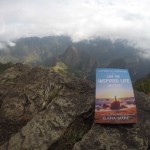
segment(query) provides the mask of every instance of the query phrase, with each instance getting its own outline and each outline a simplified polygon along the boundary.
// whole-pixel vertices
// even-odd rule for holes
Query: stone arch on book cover
[[[121,69],[103,68],[97,68],[96,71],[96,91],[95,110],[95,123],[104,123],[117,124],[136,123],[137,121],[137,117],[136,102],[133,89],[132,84],[129,73],[127,69]]]

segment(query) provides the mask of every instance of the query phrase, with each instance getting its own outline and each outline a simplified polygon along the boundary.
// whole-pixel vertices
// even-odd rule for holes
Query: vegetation
[[[67,68],[67,67],[63,62],[59,61],[58,61],[54,67],[51,68],[56,72],[58,72],[60,70],[66,70]]]
[[[72,43],[70,38],[69,37],[61,36],[48,36],[50,37],[45,37],[41,38],[37,37],[31,37],[18,39],[16,42],[16,45],[13,47],[6,47],[5,50],[0,49],[0,62],[5,63],[10,61],[14,63],[20,62],[24,63],[28,63],[33,65],[37,65],[42,64],[46,60],[51,58],[52,57],[57,56],[63,53],[71,43]]]
[[[63,62],[59,61],[55,63],[57,64],[53,67],[51,67],[51,70],[58,73],[63,76],[65,76],[69,73],[68,70],[67,66],[63,63]]]
[[[136,90],[143,92],[146,94],[150,95],[150,75],[148,75],[148,76],[142,79],[135,82],[134,87]]]

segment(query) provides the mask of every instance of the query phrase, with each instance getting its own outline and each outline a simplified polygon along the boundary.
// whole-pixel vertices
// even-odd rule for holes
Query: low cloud
[[[79,41],[85,39],[91,39],[95,37],[100,37],[106,39],[110,39],[114,40],[119,39],[124,39],[128,40],[130,44],[134,45],[135,47],[142,48],[144,51],[149,53],[150,45],[150,9],[149,11],[150,1],[148,0],[112,0],[60,0],[25,0],[0,0],[0,47],[2,47],[3,43],[9,43],[19,38],[24,37],[37,36],[41,37],[51,35],[66,35],[71,36],[73,41]]]

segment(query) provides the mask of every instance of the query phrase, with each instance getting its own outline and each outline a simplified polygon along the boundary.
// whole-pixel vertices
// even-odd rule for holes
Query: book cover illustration
[[[110,123],[114,124],[131,123],[136,123],[137,121],[137,115],[135,99],[131,80],[127,69],[121,69],[101,68],[97,68],[96,71],[96,91],[95,110],[95,123]]]

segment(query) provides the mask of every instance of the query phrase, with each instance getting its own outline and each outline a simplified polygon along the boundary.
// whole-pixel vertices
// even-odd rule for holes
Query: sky
[[[22,37],[26,37],[37,36],[42,37],[52,35],[66,35],[71,37],[73,41],[78,41],[86,39],[91,39],[97,37],[105,39],[111,39],[113,42],[117,39],[123,39],[128,40],[129,43],[136,47],[141,48],[146,52],[149,52],[150,46],[150,10],[149,8],[150,4],[150,0],[0,0],[0,47],[4,46],[7,42],[10,46],[14,45],[13,41]]]

